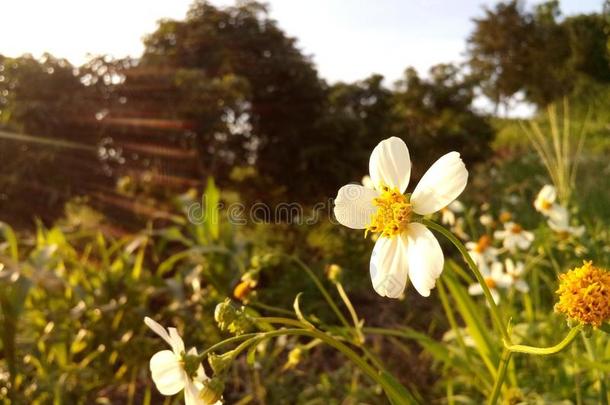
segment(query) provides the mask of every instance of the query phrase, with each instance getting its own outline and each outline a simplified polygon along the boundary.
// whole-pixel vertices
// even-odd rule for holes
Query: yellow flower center
[[[499,217],[499,220],[503,223],[509,222],[512,218],[512,214],[508,212],[505,211],[501,213]]]
[[[491,238],[487,235],[483,235],[478,241],[476,246],[474,250],[478,253],[484,253],[486,250],[491,244]]]
[[[512,233],[517,234],[521,233],[523,231],[523,227],[522,229],[521,225],[516,224],[512,226],[510,230],[511,230]]]
[[[412,207],[408,200],[408,198],[395,188],[391,189],[385,186],[380,196],[373,199],[373,204],[378,208],[365,232],[381,233],[380,236],[389,237],[395,236],[400,234],[405,230],[410,218],[412,211]]]
[[[552,203],[551,202],[547,200],[543,200],[541,204],[542,211],[543,210],[548,210],[552,207]]]
[[[560,283],[559,288],[556,292],[559,296],[559,300],[555,307],[556,312],[564,313],[567,317],[585,324],[589,324],[595,327],[599,327],[604,322],[610,321],[610,272],[606,270],[596,267],[590,262],[584,262],[582,267],[573,269],[566,273],[559,276]]]
[[[487,278],[485,278],[485,284],[486,284],[488,288],[493,289],[497,288],[496,287],[496,281],[489,277]]]

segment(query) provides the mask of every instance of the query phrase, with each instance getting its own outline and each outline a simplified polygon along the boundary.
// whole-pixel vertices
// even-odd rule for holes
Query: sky
[[[269,0],[270,14],[287,34],[297,38],[300,49],[312,58],[321,76],[330,82],[360,80],[374,73],[385,75],[388,85],[400,78],[407,66],[412,66],[424,75],[433,64],[464,60],[465,40],[473,28],[472,18],[483,15],[482,5],[491,6],[497,1],[482,0]],[[28,52],[37,57],[46,51],[57,57],[64,57],[74,64],[79,65],[86,61],[89,54],[109,54],[116,57],[139,56],[143,50],[142,39],[145,34],[153,32],[159,19],[183,19],[192,0],[0,0],[2,11],[0,18],[0,54],[14,57]],[[559,3],[564,14],[600,12],[604,0],[563,0]],[[212,0],[213,5],[234,5],[234,0]],[[537,4],[540,0],[529,0],[527,4]]]

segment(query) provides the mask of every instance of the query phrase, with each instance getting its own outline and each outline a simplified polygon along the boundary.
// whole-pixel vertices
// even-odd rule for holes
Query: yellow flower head
[[[407,225],[409,224],[412,211],[412,207],[406,196],[401,193],[397,188],[392,188],[384,187],[383,191],[380,196],[374,199],[373,203],[378,209],[374,215],[369,225],[366,229],[366,232],[379,233],[385,237],[390,237],[398,235],[405,231]]]
[[[569,318],[595,327],[599,327],[605,322],[610,321],[610,271],[593,266],[591,261],[583,263],[583,266],[573,269],[559,276],[560,283],[559,288],[556,292],[559,296],[559,300],[555,307],[555,311],[563,313]]]

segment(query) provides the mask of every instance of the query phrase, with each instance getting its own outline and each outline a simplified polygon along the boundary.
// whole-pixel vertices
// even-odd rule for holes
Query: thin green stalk
[[[506,371],[512,354],[511,350],[505,349],[502,354],[496,378],[492,392],[488,400],[488,405],[494,405],[497,403],[504,381],[506,375]]]
[[[373,380],[383,388],[386,393],[395,403],[400,405],[409,403],[407,399],[403,398],[399,392],[381,376],[381,374],[365,361],[354,351],[346,345],[327,334],[316,330],[295,328],[290,329],[283,329],[252,334],[242,343],[235,349],[238,354],[250,345],[255,344],[263,340],[285,335],[306,336],[320,340],[339,351],[343,354]],[[201,357],[206,354],[212,351],[212,347],[203,352]],[[237,341],[231,338],[220,343],[225,344],[230,340]],[[269,318],[263,318],[268,322]],[[244,338],[244,334],[238,338]],[[282,322],[288,321],[283,319]],[[299,321],[289,320],[295,322]]]
[[[293,316],[294,314],[293,312],[282,308],[280,308],[262,303],[258,301],[253,301],[248,303],[251,306],[267,311],[290,316]]]
[[[578,335],[582,331],[583,325],[578,325],[570,330],[570,331],[563,340],[554,346],[541,348],[532,346],[522,345],[515,345],[505,344],[505,349],[511,352],[515,352],[538,355],[550,355],[558,353],[566,348]]]
[[[350,324],[345,317],[341,312],[328,292],[319,279],[308,266],[297,257],[296,256],[286,255],[290,260],[294,261],[297,265],[303,269],[312,280],[327,302],[333,311],[337,316],[343,325],[349,328]]]
[[[354,307],[353,306],[341,283],[337,282],[336,287],[338,292],[349,312],[352,318],[352,321],[354,325],[355,334],[358,341],[361,345],[364,341],[364,337],[362,333],[359,319]]]
[[[503,340],[510,345],[511,339],[507,331],[498,308],[484,279],[476,264],[474,262],[462,242],[449,231],[442,226],[430,220],[423,218],[422,222],[424,225],[442,234],[459,250],[464,260],[467,264],[482,288],[485,297],[488,303],[492,316],[492,318],[502,335]]]

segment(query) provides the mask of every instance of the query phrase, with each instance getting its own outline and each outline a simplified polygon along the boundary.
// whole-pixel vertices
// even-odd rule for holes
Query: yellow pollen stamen
[[[541,205],[542,210],[549,210],[552,206],[551,202],[550,202],[547,200],[543,200],[541,204]]]
[[[583,262],[583,266],[571,270],[566,273],[559,276],[560,283],[559,288],[556,292],[559,296],[559,300],[555,307],[556,312],[564,313],[567,317],[585,324],[589,324],[595,327],[600,327],[602,323],[610,321],[610,272],[606,270],[596,267],[590,262]]]
[[[486,251],[486,249],[490,246],[491,242],[491,238],[487,235],[483,235],[478,241],[476,246],[474,250],[478,253],[482,253]]]
[[[491,278],[485,278],[485,284],[486,284],[488,288],[493,289],[496,287],[496,282]]]
[[[380,196],[373,199],[373,204],[378,208],[365,232],[381,233],[380,236],[389,237],[398,235],[405,231],[406,227],[409,222],[411,216],[412,208],[406,196],[402,194],[399,190],[395,188],[391,189],[385,186]]]

